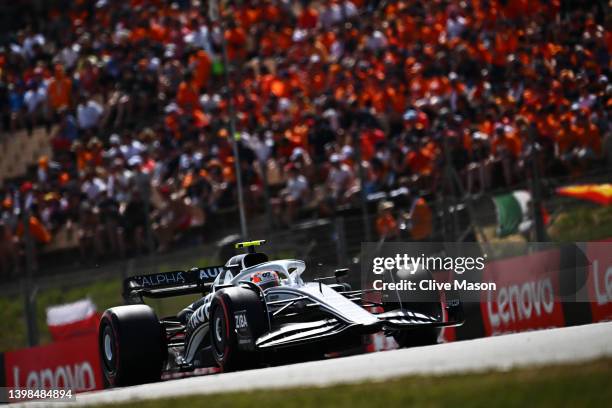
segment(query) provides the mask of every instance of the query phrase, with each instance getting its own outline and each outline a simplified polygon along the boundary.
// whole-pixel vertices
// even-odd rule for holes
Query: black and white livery
[[[124,296],[128,305],[107,309],[100,322],[99,345],[105,379],[109,386],[120,386],[156,381],[166,372],[187,371],[203,367],[218,366],[224,371],[236,370],[323,357],[326,353],[357,348],[365,335],[382,331],[393,336],[401,347],[436,343],[439,327],[463,324],[461,303],[457,300],[442,302],[439,292],[432,293],[428,301],[402,302],[383,302],[370,290],[353,290],[341,280],[349,271],[345,269],[337,269],[332,277],[306,282],[301,278],[307,266],[303,261],[290,259],[270,261],[266,254],[253,250],[265,241],[253,241],[237,244],[236,248],[248,248],[248,253],[233,256],[225,265],[131,277],[124,281]],[[186,295],[201,294],[201,298],[172,317],[158,318],[152,308],[144,304],[143,297],[157,298]]]

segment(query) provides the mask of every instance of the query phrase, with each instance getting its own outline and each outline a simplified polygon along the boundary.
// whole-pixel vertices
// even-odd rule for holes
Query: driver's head
[[[254,273],[250,277],[251,282],[256,284],[264,290],[268,288],[273,287],[280,286],[280,279],[278,273],[274,271],[258,271]]]

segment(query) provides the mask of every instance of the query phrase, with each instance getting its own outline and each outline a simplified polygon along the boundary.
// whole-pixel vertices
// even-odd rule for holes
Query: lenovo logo
[[[596,300],[598,305],[604,305],[612,301],[612,266],[608,267],[604,272],[599,270],[599,260],[593,260],[592,267],[593,278],[594,288]]]
[[[529,281],[522,284],[517,284],[501,287],[495,292],[488,292],[487,312],[490,323],[493,328],[514,323],[520,321],[540,317],[546,314],[552,314],[555,306],[555,302],[553,285],[550,278],[546,278],[538,281]]]
[[[19,366],[13,366],[13,379],[15,388],[41,389],[64,388],[70,389],[81,392],[93,390],[97,388],[93,369],[91,365],[88,361],[84,361],[71,365],[68,364],[57,366],[53,368],[45,368],[38,370],[32,370],[25,375],[25,383],[21,384],[21,375]]]

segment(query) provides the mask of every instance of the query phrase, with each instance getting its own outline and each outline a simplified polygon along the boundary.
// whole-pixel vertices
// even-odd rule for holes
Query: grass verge
[[[582,242],[610,238],[612,230],[612,206],[582,206],[575,209],[560,214],[557,220],[548,228],[548,233],[552,240],[560,242]]]
[[[571,407],[608,406],[612,398],[612,359],[587,363],[511,370],[507,372],[498,372],[441,376],[412,376],[384,382],[371,382],[348,385],[339,385],[323,388],[298,388],[278,390],[264,390],[161,399],[112,405],[115,407],[151,408],[180,407],[250,408],[254,406],[298,408],[317,407],[355,408],[424,406],[429,407],[507,407],[530,406]]]

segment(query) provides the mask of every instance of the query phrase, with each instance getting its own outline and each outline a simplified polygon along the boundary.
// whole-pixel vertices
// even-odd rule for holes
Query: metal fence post
[[[26,272],[23,287],[24,309],[24,313],[26,321],[28,344],[31,348],[39,343],[37,321],[37,315],[35,299],[37,291],[33,289],[32,280],[34,260],[33,245],[30,233],[30,212],[25,197],[21,212],[23,229],[23,236],[25,247],[25,264]]]
[[[365,190],[366,184],[366,171],[363,165],[362,158],[360,132],[354,132],[353,135],[354,147],[358,164],[358,171],[360,187],[360,201],[362,213],[362,221],[364,225],[364,233],[366,241],[370,242],[372,237],[368,209],[367,194]]]
[[[260,167],[262,176],[263,188],[264,199],[265,211],[267,226],[270,231],[273,229],[273,224],[272,211],[270,203],[270,192],[267,175],[267,170],[266,161],[258,160]]]
[[[145,238],[147,250],[149,254],[153,254],[155,247],[154,239],[153,235],[151,215],[151,179],[149,175],[144,173],[140,173],[137,179],[137,187],[140,191],[143,197],[144,212],[146,216],[145,229]]]
[[[347,249],[345,231],[345,225],[343,217],[336,217],[334,225],[335,231],[337,254],[337,261],[339,266],[343,266],[347,265]]]
[[[542,242],[546,241],[546,232],[543,220],[541,189],[541,179],[540,174],[538,148],[536,140],[536,135],[537,129],[532,123],[528,131],[531,148],[531,163],[532,169],[531,186],[532,201],[535,235],[537,241]]]
[[[239,153],[236,124],[235,110],[234,106],[233,95],[230,83],[229,72],[229,61],[227,49],[227,42],[225,36],[225,26],[224,17],[219,14],[219,3],[214,0],[210,0],[209,4],[217,3],[212,6],[217,8],[215,11],[211,11],[211,15],[218,17],[212,21],[218,21],[221,28],[221,34],[222,56],[224,68],[223,71],[224,75],[225,87],[224,93],[227,103],[229,119],[229,132],[232,143],[233,153],[235,161],[236,182],[237,188],[238,202],[240,221],[242,239],[247,239],[248,235],[248,230],[245,212],[245,205],[244,200],[240,158]]]

